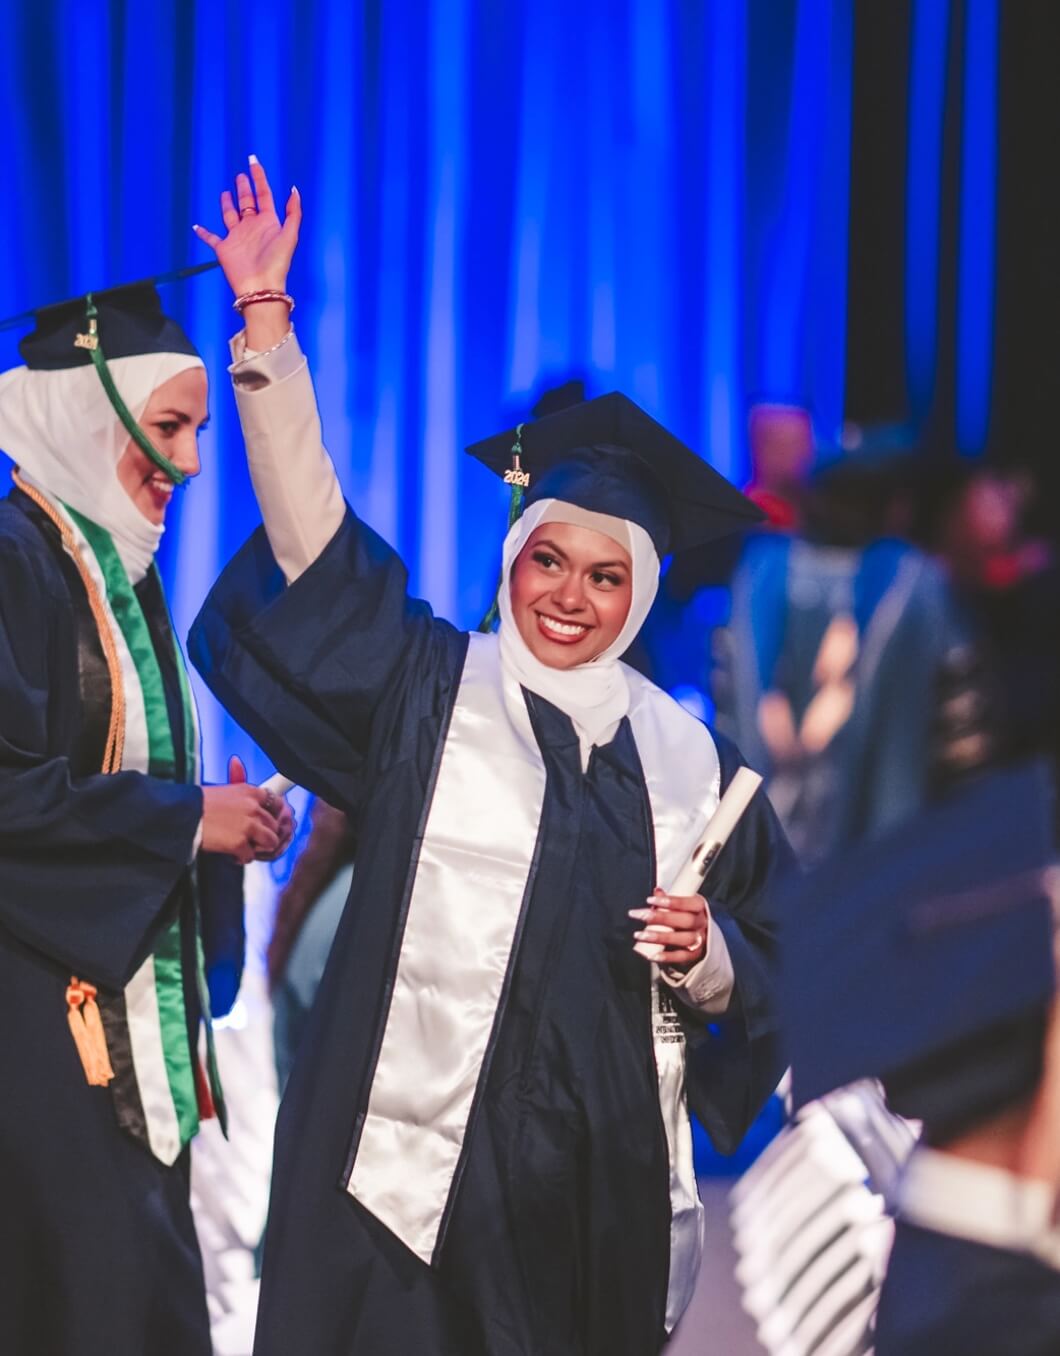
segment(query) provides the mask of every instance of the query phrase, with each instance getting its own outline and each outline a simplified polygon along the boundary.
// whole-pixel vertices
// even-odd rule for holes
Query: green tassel
[[[124,427],[143,452],[177,485],[183,484],[187,478],[186,474],[154,447],[147,435],[134,418],[117,389],[97,335],[97,320],[98,312],[91,294],[87,295],[86,302],[86,316],[89,326],[89,336],[95,343],[80,345],[89,349],[91,359],[109,400]]]
[[[508,514],[508,532],[522,515],[525,494],[524,485],[513,482],[511,487]],[[503,575],[498,583],[491,606],[477,628],[480,633],[487,634],[492,631],[499,617],[499,593],[503,580]],[[524,426],[521,422],[516,428],[516,441],[512,449],[516,467],[518,468],[521,451],[521,433]]]

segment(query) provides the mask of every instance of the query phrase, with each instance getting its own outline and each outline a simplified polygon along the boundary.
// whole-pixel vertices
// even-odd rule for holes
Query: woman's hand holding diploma
[[[250,156],[249,173],[236,175],[235,196],[226,188],[219,198],[226,235],[219,236],[196,224],[192,229],[213,250],[237,299],[261,292],[286,293],[287,277],[298,238],[302,212],[298,189],[292,188],[285,205],[285,219],[281,225],[267,175],[255,156]],[[246,345],[255,351],[265,351],[279,344],[290,330],[290,305],[284,300],[263,300],[245,307]]]
[[[684,970],[698,963],[706,954],[710,920],[709,909],[703,896],[670,896],[658,887],[645,903],[650,907],[629,910],[630,916],[643,924],[642,929],[634,933],[636,941],[652,948],[651,958],[659,965]]]
[[[647,900],[648,908],[629,910],[630,916],[642,923],[643,929],[635,933],[635,950],[646,959],[668,969],[687,970],[704,958],[708,949],[710,914],[707,903],[701,895],[687,895],[686,891],[701,883],[761,784],[762,777],[745,766],[736,771],[728,788],[717,805],[697,846],[675,880],[672,893],[666,893],[659,886]]]

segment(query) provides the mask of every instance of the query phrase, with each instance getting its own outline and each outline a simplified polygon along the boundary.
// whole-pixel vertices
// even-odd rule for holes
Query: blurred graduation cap
[[[170,353],[198,356],[196,349],[179,325],[164,313],[156,287],[189,278],[218,267],[217,260],[29,310],[0,322],[0,332],[35,321],[35,328],[19,341],[19,351],[28,369],[54,371],[94,365],[110,402],[124,426],[148,457],[179,485],[187,476],[155,448],[122,399],[108,366],[108,360],[151,354]]]
[[[1036,763],[992,775],[889,834],[791,884],[786,894],[782,998],[796,1106],[866,1076],[882,1079],[893,1111],[925,1122],[929,1134],[941,1141],[1032,1091],[1040,1076],[1046,1007],[1056,990],[1053,903],[1055,865],[1051,831],[1052,784],[1044,764]]]
[[[470,445],[466,450],[513,486],[516,511],[521,490],[528,504],[544,498],[557,498],[585,509],[634,521],[648,532],[660,557],[671,551],[678,552],[746,528],[762,520],[761,511],[723,477],[627,397],[617,392],[568,406],[534,421]]]

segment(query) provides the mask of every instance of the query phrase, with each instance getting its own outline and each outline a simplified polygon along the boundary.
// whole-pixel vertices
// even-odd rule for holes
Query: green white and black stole
[[[99,998],[114,1079],[110,1084],[120,1125],[165,1164],[172,1164],[199,1128],[201,1076],[197,1055],[190,1045],[184,989],[181,913],[194,918],[195,981],[206,1031],[209,1092],[223,1129],[225,1125],[224,1106],[214,1051],[201,939],[195,864],[192,860],[181,886],[187,905],[159,936],[153,950],[121,993]],[[145,615],[109,533],[66,505],[64,512],[84,561],[107,605],[106,613],[121,664],[125,707],[125,736],[120,768],[174,781],[178,763],[161,672]],[[191,782],[199,780],[198,720],[184,662],[170,625],[166,627],[176,660],[183,706],[185,779]]]

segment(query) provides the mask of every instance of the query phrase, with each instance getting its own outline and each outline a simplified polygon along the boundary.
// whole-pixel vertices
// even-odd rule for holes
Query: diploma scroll
[[[278,797],[286,796],[295,787],[295,783],[281,774],[277,773],[259,785],[261,789]]]
[[[697,894],[710,870],[751,801],[763,778],[748,767],[741,767],[737,771],[683,868],[679,872],[668,893],[675,896],[689,896]],[[665,949],[656,943],[638,942],[633,949],[646,959],[656,961]],[[669,932],[673,930],[657,924],[647,924],[645,931]]]

